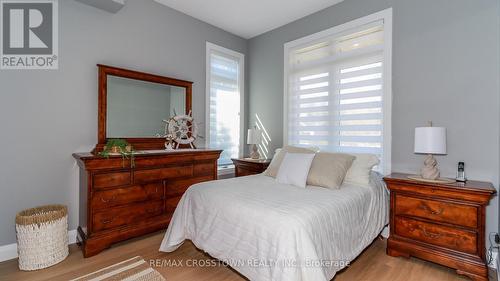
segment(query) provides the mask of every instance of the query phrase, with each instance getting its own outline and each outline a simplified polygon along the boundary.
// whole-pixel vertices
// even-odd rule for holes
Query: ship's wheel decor
[[[165,128],[165,137],[174,141],[175,143],[175,149],[178,149],[180,145],[188,145],[192,148],[195,149],[194,143],[197,138],[202,136],[198,136],[198,126],[195,122],[192,116],[191,110],[188,115],[176,115],[167,120],[162,120],[166,123]]]

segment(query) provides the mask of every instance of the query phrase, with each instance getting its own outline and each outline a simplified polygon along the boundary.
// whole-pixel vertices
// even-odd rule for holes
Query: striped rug
[[[139,256],[123,261],[78,278],[71,280],[72,281],[141,281],[166,281],[166,279],[158,272],[149,266],[145,260],[142,257]]]

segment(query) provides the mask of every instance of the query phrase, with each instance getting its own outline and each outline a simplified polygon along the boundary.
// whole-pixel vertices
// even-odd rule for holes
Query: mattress
[[[175,251],[187,239],[191,240],[197,248],[226,263],[251,280],[331,280],[337,272],[347,266],[355,258],[376,238],[388,221],[388,193],[380,176],[372,172],[370,185],[343,184],[337,191],[309,185],[306,189],[278,183],[274,178],[263,175],[256,175],[202,183],[191,186],[182,197],[176,209],[160,247],[160,251],[169,252]]]

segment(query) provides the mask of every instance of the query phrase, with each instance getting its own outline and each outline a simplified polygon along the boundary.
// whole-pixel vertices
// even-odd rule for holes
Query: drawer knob
[[[111,198],[107,199],[106,199],[103,197],[101,197],[101,201],[104,203],[109,203],[116,200],[116,195],[113,195]]]
[[[442,214],[444,210],[443,208],[439,208],[438,210],[434,210],[434,209],[425,204],[421,204],[419,207],[419,208],[428,212],[432,214],[433,215],[438,215]]]

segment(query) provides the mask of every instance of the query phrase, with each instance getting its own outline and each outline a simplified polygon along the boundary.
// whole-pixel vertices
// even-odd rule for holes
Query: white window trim
[[[241,81],[239,86],[240,96],[240,142],[239,157],[243,157],[244,152],[245,136],[244,132],[245,124],[245,82],[245,76],[244,72],[245,68],[245,55],[236,51],[223,47],[207,41],[206,44],[206,78],[205,107],[205,122],[206,126],[205,131],[205,146],[209,148],[210,140],[210,128],[209,124],[210,116],[210,52],[213,50],[238,58],[239,62],[239,81]]]
[[[309,42],[337,34],[350,29],[377,21],[383,20],[384,24],[384,58],[383,56],[384,70],[383,76],[384,82],[384,91],[383,134],[384,160],[383,175],[391,174],[392,136],[392,13],[392,8],[387,9],[331,28],[296,40],[288,42],[284,44],[284,72],[283,89],[284,87],[283,112],[283,141],[284,145],[288,145],[288,77],[289,55],[290,49]]]
[[[218,169],[218,176],[223,176],[234,175],[235,173],[235,169],[234,165],[229,165],[225,167],[219,166]]]

